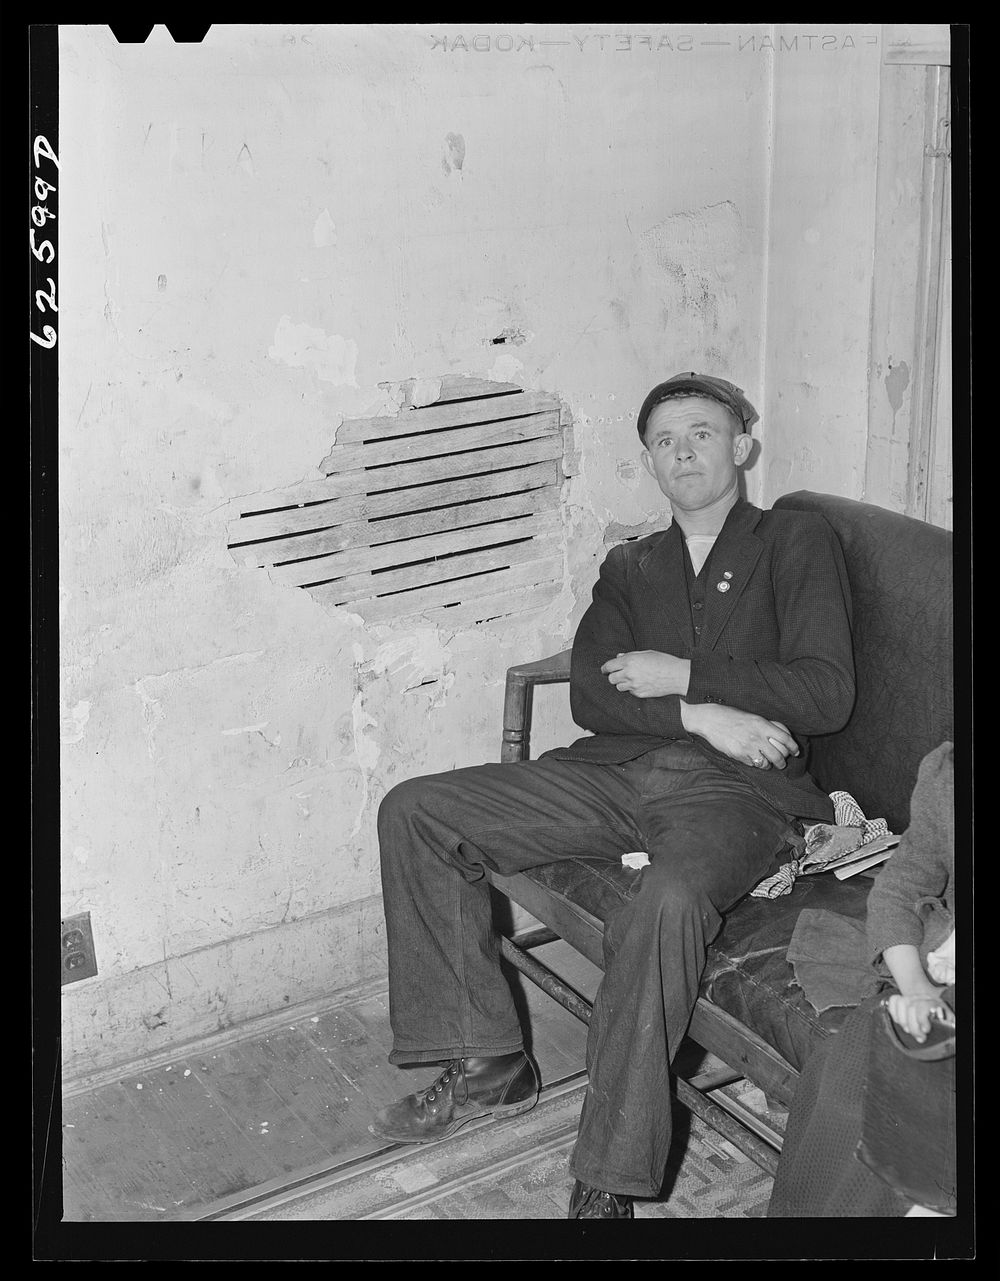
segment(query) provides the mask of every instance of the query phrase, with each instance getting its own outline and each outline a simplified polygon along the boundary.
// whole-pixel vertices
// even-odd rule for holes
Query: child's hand
[[[896,994],[889,997],[887,1005],[890,1016],[899,1027],[920,1043],[925,1040],[930,1029],[932,1016],[944,1018],[948,1017],[947,1009],[938,993],[931,995],[913,995],[907,996]]]

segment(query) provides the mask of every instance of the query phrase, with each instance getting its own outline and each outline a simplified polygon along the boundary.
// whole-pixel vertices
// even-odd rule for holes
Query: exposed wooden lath
[[[566,472],[568,418],[555,395],[477,379],[445,378],[435,402],[402,409],[397,416],[344,421],[337,434],[337,442],[321,466],[327,478],[246,501],[240,516],[229,525],[229,547],[237,563],[265,568],[276,583],[304,588],[327,605],[345,605],[369,621],[386,622],[420,613],[453,623],[472,623],[542,605],[554,595],[564,567],[558,541],[560,488]]]

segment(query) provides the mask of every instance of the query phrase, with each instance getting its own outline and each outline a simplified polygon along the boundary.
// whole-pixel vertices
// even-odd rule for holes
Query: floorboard
[[[243,1131],[244,1119],[231,1116],[215,1090],[215,1073],[225,1070],[216,1055],[213,1061],[181,1060],[169,1071],[163,1068],[147,1074],[135,1074],[122,1078],[122,1085],[130,1106],[157,1138],[158,1158],[192,1179],[199,1201],[208,1195],[223,1196],[241,1186],[263,1181],[277,1172],[271,1160]]]
[[[397,1159],[393,1149],[367,1132],[372,1111],[432,1080],[437,1065],[401,1068],[388,1064],[391,1035],[386,992],[367,988],[282,1023],[269,1019],[265,1028],[234,1037],[232,1030],[184,1050],[168,1063],[160,1054],[153,1063],[87,1089],[70,1091],[64,1101],[64,1218],[71,1222],[158,1221],[213,1217],[294,1184],[339,1177],[337,1171]],[[545,1088],[559,1092],[561,1083],[583,1079],[587,1028],[517,973],[511,979]],[[430,1217],[520,1217],[537,1193],[537,1217],[562,1217],[565,1172],[553,1154],[540,1159],[535,1170],[528,1159],[523,1175],[499,1181],[484,1177],[479,1191],[437,1201]],[[601,972],[560,940],[537,949],[535,954],[585,997],[592,1000]],[[487,1160],[495,1122],[474,1122],[468,1141]],[[419,1181],[424,1164],[419,1155],[403,1148],[398,1159],[401,1177]],[[701,1163],[724,1151],[702,1139]],[[706,1203],[706,1214],[719,1212],[718,1187]],[[557,1180],[549,1187],[542,1167]]]
[[[337,1153],[337,1141],[329,1136],[336,1134],[337,1119],[345,1109],[340,1103],[341,1091],[332,1086],[323,1093],[326,1110],[318,1124],[311,1097],[304,1105],[298,1103],[286,1078],[287,1068],[269,1055],[270,1045],[265,1041],[233,1046],[212,1076],[212,1089],[230,1117],[239,1122],[242,1133],[265,1153],[275,1173],[288,1173],[307,1165],[327,1160]],[[294,1037],[289,1037],[290,1044],[295,1045]]]
[[[64,1217],[70,1219],[159,1220],[203,1198],[178,1159],[172,1142],[165,1142],[154,1120],[152,1125],[133,1107],[121,1083],[73,1100],[64,1108]]]

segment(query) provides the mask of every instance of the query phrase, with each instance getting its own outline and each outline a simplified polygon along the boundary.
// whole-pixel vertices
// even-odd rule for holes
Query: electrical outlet
[[[94,976],[98,973],[89,912],[61,919],[61,985]]]

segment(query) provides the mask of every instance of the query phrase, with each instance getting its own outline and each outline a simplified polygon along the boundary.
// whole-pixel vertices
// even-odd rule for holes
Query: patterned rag
[[[773,899],[790,893],[796,879],[801,874],[821,871],[826,864],[856,850],[888,834],[888,826],[885,819],[867,819],[854,797],[846,791],[835,791],[829,794],[834,806],[834,824],[814,824],[804,830],[805,846],[803,855],[782,865],[777,872],[761,881],[751,892],[752,897]]]

